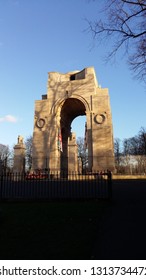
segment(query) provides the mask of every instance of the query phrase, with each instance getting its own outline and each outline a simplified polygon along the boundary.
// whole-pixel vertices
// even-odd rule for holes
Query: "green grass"
[[[52,259],[88,259],[92,258],[92,252],[97,235],[98,224],[107,207],[108,203],[104,201],[87,201],[83,202],[80,201],[76,202],[4,202],[0,204],[0,222],[1,226],[0,233],[0,259]]]

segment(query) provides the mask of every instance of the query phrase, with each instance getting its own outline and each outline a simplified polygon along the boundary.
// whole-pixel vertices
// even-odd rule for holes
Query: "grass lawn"
[[[0,222],[1,226],[0,233],[0,260],[9,259],[46,259],[50,260],[57,259],[91,259],[94,243],[97,237],[98,225],[103,214],[108,206],[108,202],[104,201],[79,201],[75,202],[0,202]]]

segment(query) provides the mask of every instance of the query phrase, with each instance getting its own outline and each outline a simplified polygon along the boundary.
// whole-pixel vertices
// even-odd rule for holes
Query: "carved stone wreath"
[[[99,124],[103,124],[105,120],[105,115],[103,114],[96,114],[94,117],[94,119],[95,123]]]
[[[43,128],[45,124],[45,120],[43,118],[39,118],[38,120],[37,118],[36,125],[38,128]]]

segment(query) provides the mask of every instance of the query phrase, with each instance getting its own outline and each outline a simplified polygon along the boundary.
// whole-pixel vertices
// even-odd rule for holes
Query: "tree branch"
[[[146,5],[143,0],[132,1],[128,0],[111,0],[107,0],[108,5],[106,8],[108,9],[102,9],[102,12],[107,21],[99,20],[94,22],[88,21],[88,26],[89,24],[90,31],[93,35],[93,39],[100,37],[100,39],[105,40],[109,38],[113,39],[113,48],[110,52],[107,57],[108,59],[114,56],[125,43],[125,48],[128,59],[128,63],[133,71],[138,73],[138,76],[144,78],[146,75],[145,65],[146,59]]]
[[[143,2],[142,4],[139,0],[138,2],[125,0],[121,0],[122,2],[133,5],[143,6],[146,7],[146,4]]]

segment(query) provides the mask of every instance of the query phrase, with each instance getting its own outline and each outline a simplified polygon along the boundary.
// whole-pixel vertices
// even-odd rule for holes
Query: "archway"
[[[86,110],[85,106],[82,101],[76,98],[69,98],[67,99],[66,99],[61,109],[60,118],[60,122],[62,138],[62,143],[61,164],[61,170],[66,172],[71,171],[78,171],[78,149],[76,141],[75,134],[72,133],[71,128],[71,124],[72,122],[76,117],[86,115]],[[74,168],[73,169],[73,170],[70,169]]]
[[[71,132],[71,123],[76,117],[86,115],[87,128],[88,166],[90,171],[110,169],[110,170],[114,170],[114,159],[113,138],[112,121],[110,103],[108,89],[99,87],[96,78],[95,72],[93,67],[89,67],[79,71],[75,71],[64,74],[57,72],[49,72],[48,85],[48,89],[47,94],[42,96],[42,100],[37,100],[35,103],[34,126],[33,137],[33,170],[47,168],[53,172],[59,172],[63,169],[69,170],[70,168],[75,170],[76,167],[75,156],[72,167],[70,158],[75,155],[76,144],[74,135]],[[62,135],[62,152],[58,147],[58,140],[60,135]]]

